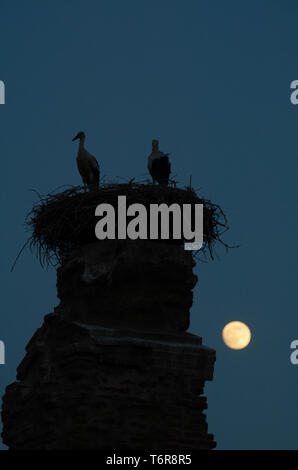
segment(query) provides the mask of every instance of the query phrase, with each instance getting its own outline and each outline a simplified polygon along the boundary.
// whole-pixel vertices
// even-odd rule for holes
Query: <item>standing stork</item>
[[[153,180],[154,185],[156,180],[160,185],[164,186],[168,186],[169,177],[171,170],[171,166],[169,160],[169,153],[165,154],[159,150],[159,142],[155,138],[152,142],[152,151],[148,159],[148,169]]]
[[[74,141],[79,139],[79,147],[77,157],[77,166],[85,187],[87,186],[90,190],[96,190],[99,185],[99,180],[100,172],[99,165],[95,157],[90,154],[84,147],[85,136],[85,132],[80,132],[71,140]]]

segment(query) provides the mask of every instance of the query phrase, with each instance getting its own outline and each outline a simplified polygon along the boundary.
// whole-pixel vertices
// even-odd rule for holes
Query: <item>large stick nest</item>
[[[32,235],[26,243],[37,255],[42,266],[61,264],[71,251],[79,246],[97,241],[95,234],[95,224],[99,219],[95,217],[95,207],[102,203],[109,203],[116,209],[119,195],[125,195],[127,204],[140,203],[147,207],[152,203],[165,203],[169,205],[173,203],[184,204],[204,204],[203,220],[204,234],[203,238],[204,242],[202,249],[198,252],[209,256],[214,260],[214,246],[218,243],[222,244],[226,249],[231,248],[221,238],[223,233],[229,229],[225,214],[219,206],[206,199],[198,197],[194,189],[190,187],[183,189],[179,188],[129,182],[125,184],[106,184],[101,186],[98,191],[87,192],[80,186],[70,188],[58,193],[52,193],[45,196],[38,195],[39,199],[27,216],[26,223],[32,231]]]

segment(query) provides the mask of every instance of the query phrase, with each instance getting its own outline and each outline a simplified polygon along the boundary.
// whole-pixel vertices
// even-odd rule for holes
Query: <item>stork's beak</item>
[[[78,134],[71,140],[73,141],[77,140],[79,138],[79,134]]]

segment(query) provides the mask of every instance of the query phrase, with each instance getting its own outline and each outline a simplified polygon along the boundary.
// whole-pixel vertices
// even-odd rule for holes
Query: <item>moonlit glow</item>
[[[246,347],[250,342],[251,338],[251,334],[250,330],[247,325],[242,322],[238,321],[232,321],[226,325],[223,329],[222,333],[222,337],[224,342],[229,348],[238,350]]]

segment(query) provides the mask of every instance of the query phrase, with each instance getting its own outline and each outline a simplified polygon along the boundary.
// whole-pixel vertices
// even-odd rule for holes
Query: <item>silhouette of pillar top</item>
[[[182,245],[146,240],[122,240],[88,241],[70,251],[57,270],[57,291],[60,302],[53,312],[45,316],[44,322],[27,345],[25,357],[18,368],[17,381],[7,387],[3,400],[2,414],[3,422],[3,441],[11,449],[127,449],[134,450],[162,449],[185,450],[210,449],[215,446],[213,435],[209,434],[204,411],[207,407],[206,399],[203,395],[205,380],[212,380],[216,351],[204,346],[200,337],[187,333],[194,288],[198,278],[193,272],[194,262],[191,252],[184,250]]]
[[[57,310],[64,317],[70,320],[79,321],[108,327],[129,328],[145,331],[170,332],[185,332],[189,326],[190,309],[193,295],[192,291],[197,280],[197,276],[193,272],[194,262],[190,251],[184,251],[181,246],[140,240],[106,240],[99,243],[90,244],[82,247],[75,251],[67,262],[58,269],[58,278],[57,282],[58,296],[61,301]]]

